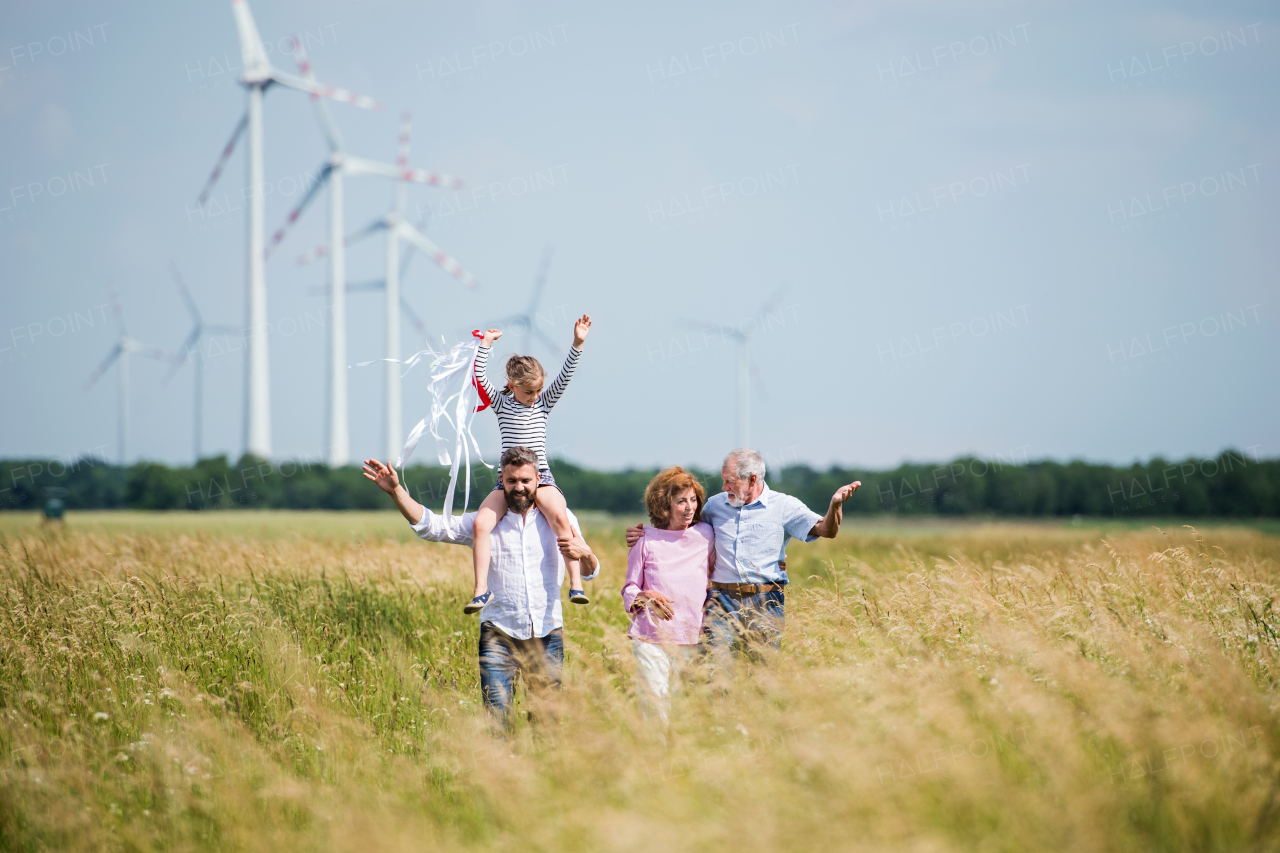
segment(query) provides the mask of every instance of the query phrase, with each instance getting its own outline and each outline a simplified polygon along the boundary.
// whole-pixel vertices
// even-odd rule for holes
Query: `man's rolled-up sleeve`
[[[428,541],[443,542],[471,546],[473,539],[474,521],[476,513],[467,513],[460,517],[454,517],[451,524],[446,522],[445,516],[435,513],[423,506],[424,514],[418,523],[410,525],[418,537]]]

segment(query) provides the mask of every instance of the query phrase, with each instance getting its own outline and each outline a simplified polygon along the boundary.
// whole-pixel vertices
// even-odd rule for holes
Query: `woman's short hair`
[[[705,491],[700,481],[682,467],[676,466],[664,470],[654,477],[645,490],[645,504],[651,522],[654,527],[665,527],[670,519],[673,499],[687,489],[692,488],[696,494],[697,506],[693,521],[697,524],[701,519],[701,513],[705,500]]]

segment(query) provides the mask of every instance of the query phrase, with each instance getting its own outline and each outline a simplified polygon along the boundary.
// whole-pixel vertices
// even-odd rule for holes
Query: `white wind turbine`
[[[409,181],[397,180],[392,207],[386,214],[346,240],[351,244],[380,231],[385,234],[386,271],[384,283],[386,314],[386,334],[385,395],[385,436],[387,458],[396,458],[403,449],[402,393],[400,367],[390,359],[400,359],[400,309],[403,301],[400,290],[401,273],[400,246],[402,240],[408,243],[410,253],[415,247],[428,254],[434,261],[468,287],[474,290],[480,286],[477,280],[405,219]],[[402,174],[407,170],[411,133],[411,116],[407,111],[402,119],[397,158],[397,166]]]
[[[318,84],[314,79],[304,80],[272,67],[246,0],[231,0],[243,62],[241,81],[247,92],[247,108],[199,197],[198,204],[203,205],[241,134],[247,132],[247,181],[248,187],[246,317],[247,348],[246,367],[244,444],[247,452],[263,457],[271,455],[271,443],[264,238],[263,147],[262,114],[263,93],[274,83],[306,92],[314,98],[329,98],[369,109],[383,109],[377,101],[345,90]]]
[[[427,327],[407,300],[402,291],[399,302],[401,311],[415,329],[420,338],[425,339],[429,334]],[[386,290],[386,277],[346,283],[347,294],[363,292],[382,292]],[[400,282],[404,281],[414,254],[414,245],[410,244],[402,255],[398,272]],[[328,253],[327,243],[316,247],[311,254],[301,255],[298,259],[298,266],[306,266],[311,260],[323,257]],[[328,285],[309,288],[313,296],[328,296]],[[424,230],[426,215],[424,214],[417,227],[419,231]],[[354,238],[350,237],[346,240],[347,246],[351,244]]]
[[[558,357],[563,350],[537,325],[537,309],[545,288],[550,264],[554,249],[551,245],[547,245],[544,250],[528,305],[524,312],[510,315],[488,324],[499,328],[519,324],[523,329],[513,334],[517,336],[525,334],[536,335]],[[532,346],[532,336],[529,344]]]
[[[388,426],[386,437],[389,449],[394,450],[387,458],[397,457],[403,450],[403,441],[400,426],[402,422],[402,413],[400,376],[395,364],[388,363],[388,386],[386,400],[386,421]],[[399,310],[411,323],[421,339],[428,338],[428,329],[401,292],[398,300]],[[346,293],[388,291],[388,279],[384,277],[356,282],[347,282]],[[396,288],[405,278],[417,244],[410,241],[401,256],[396,278]],[[387,358],[398,358],[400,348],[398,335],[387,334]],[[320,245],[309,255],[299,256],[299,265],[304,265],[314,258],[322,257],[328,253],[327,245]],[[399,328],[399,320],[389,296],[387,306],[389,328]],[[313,295],[328,295],[328,286],[312,289]],[[381,228],[383,219],[364,230],[370,232]],[[362,231],[359,236],[354,235],[346,240],[348,246],[366,233]],[[420,233],[423,225],[421,221],[416,229]],[[388,240],[393,239],[389,228]],[[387,253],[390,260],[390,248]]]
[[[273,251],[315,196],[322,185],[328,185],[330,204],[328,257],[330,264],[329,298],[330,302],[328,392],[329,415],[327,437],[329,466],[345,466],[350,461],[347,394],[347,367],[345,313],[346,282],[343,189],[345,175],[380,177],[452,188],[461,188],[462,182],[451,177],[420,169],[413,169],[404,164],[396,166],[349,155],[344,149],[342,139],[324,101],[313,97],[317,118],[330,148],[330,154],[308,192],[275,233],[267,252]],[[430,255],[439,265],[469,286],[477,286],[476,279],[394,211],[382,220],[389,233],[388,259],[398,251],[398,242],[391,234],[416,244]],[[393,288],[391,279],[397,277],[397,262],[391,264],[387,282],[389,314],[399,306],[398,278]],[[315,79],[300,42],[295,39],[295,58],[306,81]],[[394,334],[395,352],[399,352],[397,319]]]
[[[194,374],[193,434],[193,450],[195,463],[199,463],[202,453],[202,421],[204,352],[201,342],[202,338],[210,334],[242,333],[241,329],[231,325],[205,324],[196,305],[175,264],[172,264],[172,273],[193,323],[192,329],[185,340],[172,368],[164,382],[168,382],[187,360],[192,361]]]
[[[90,389],[112,364],[116,364],[118,384],[118,450],[120,466],[126,465],[130,427],[129,408],[129,358],[132,353],[162,361],[171,361],[175,357],[161,349],[147,346],[128,335],[116,288],[108,284],[109,295],[120,336],[115,345],[86,382],[85,390]]]
[[[701,324],[685,322],[681,326],[702,331],[714,327],[723,335],[735,340],[737,355],[737,410],[736,447],[743,448],[750,447],[750,395],[753,378],[760,391],[764,394],[764,386],[758,366],[752,361],[750,349],[750,335],[741,330],[741,322],[734,324]],[[765,316],[786,293],[788,286],[784,284],[765,302],[755,316]],[[725,326],[730,326],[730,331],[725,331]]]

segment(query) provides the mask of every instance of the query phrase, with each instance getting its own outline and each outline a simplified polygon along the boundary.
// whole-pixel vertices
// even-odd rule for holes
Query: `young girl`
[[[547,519],[558,537],[572,537],[565,498],[556,485],[546,457],[546,423],[551,409],[559,399],[573,375],[591,324],[590,318],[584,314],[575,324],[573,345],[558,377],[544,393],[545,372],[539,362],[531,356],[512,355],[506,363],[507,383],[501,392],[488,378],[487,369],[492,343],[503,335],[499,329],[487,329],[475,359],[475,375],[489,398],[498,418],[503,450],[515,446],[524,446],[538,455],[539,485],[535,493],[536,506]],[[475,584],[473,599],[463,608],[466,614],[481,610],[489,599],[487,580],[490,561],[490,535],[507,509],[499,474],[499,483],[482,504],[475,519],[473,540]],[[570,583],[570,601],[579,604],[590,603],[583,590],[579,560],[565,560]]]

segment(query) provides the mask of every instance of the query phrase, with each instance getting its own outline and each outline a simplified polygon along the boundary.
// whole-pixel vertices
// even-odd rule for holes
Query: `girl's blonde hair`
[[[507,359],[505,367],[509,385],[502,392],[510,395],[513,388],[518,386],[525,387],[530,386],[545,380],[545,371],[537,359],[531,356],[522,356],[514,354]]]

